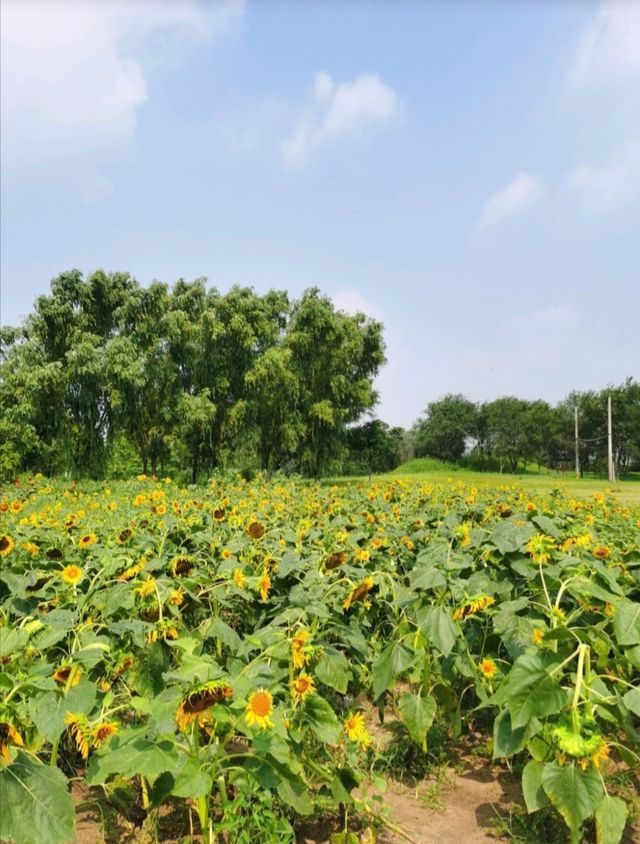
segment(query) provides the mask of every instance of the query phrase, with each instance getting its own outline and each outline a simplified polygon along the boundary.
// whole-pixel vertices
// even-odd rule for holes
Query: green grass
[[[606,477],[593,475],[577,479],[568,473],[538,473],[532,470],[524,474],[496,473],[483,473],[428,458],[421,458],[409,461],[387,474],[373,476],[372,480],[382,481],[400,477],[405,477],[432,484],[452,482],[459,482],[480,488],[492,487],[497,488],[520,485],[533,493],[547,494],[556,489],[568,497],[589,497],[610,488],[623,503],[640,503],[640,473],[631,473],[614,484],[609,484]],[[356,480],[356,478],[346,478],[343,480]]]

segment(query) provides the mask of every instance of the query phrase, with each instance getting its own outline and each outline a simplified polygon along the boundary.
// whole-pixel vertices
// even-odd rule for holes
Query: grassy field
[[[384,475],[375,475],[371,478],[378,481],[392,477],[406,477],[433,484],[459,482],[482,489],[495,488],[512,489],[514,485],[520,486],[532,492],[547,493],[557,488],[564,496],[584,498],[609,489],[622,501],[629,503],[640,503],[640,473],[633,473],[611,485],[605,476],[590,475],[577,480],[571,473],[544,473],[530,472],[515,474],[483,473],[432,460],[413,460]]]

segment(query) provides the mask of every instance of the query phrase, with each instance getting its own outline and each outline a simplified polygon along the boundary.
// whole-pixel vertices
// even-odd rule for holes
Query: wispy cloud
[[[363,74],[352,81],[336,84],[328,73],[321,71],[315,74],[314,84],[307,104],[290,134],[281,145],[282,160],[286,167],[299,168],[306,164],[318,148],[342,138],[359,134],[369,127],[390,122],[400,113],[400,103],[397,93],[375,74]]]
[[[582,164],[571,170],[568,176],[569,185],[581,194],[586,204],[600,210],[609,210],[625,203],[640,194],[640,135],[620,148],[606,165],[597,166]]]
[[[544,193],[544,188],[541,177],[520,172],[507,186],[495,193],[485,202],[476,226],[480,228],[492,225],[523,210],[541,198]]]
[[[632,79],[640,76],[640,4],[635,0],[616,0],[603,3],[598,9],[579,36],[569,73],[569,81],[575,85],[606,82],[612,78],[623,79]]]
[[[167,36],[173,46],[182,40],[208,41],[226,30],[243,9],[243,0],[228,0],[206,5],[186,0],[93,3],[6,0],[2,5],[2,165],[5,172],[42,175],[88,173],[88,193],[93,196],[110,193],[105,178],[99,171],[102,164],[126,154],[131,148],[139,110],[150,96],[144,65],[164,60],[167,51],[158,49],[157,38]],[[82,194],[87,186],[82,176],[77,186]]]

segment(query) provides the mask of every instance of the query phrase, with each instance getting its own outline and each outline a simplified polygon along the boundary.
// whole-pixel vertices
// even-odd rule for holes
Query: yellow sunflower
[[[252,726],[256,725],[262,729],[275,726],[270,717],[273,712],[273,699],[271,693],[264,689],[259,689],[249,697],[245,713],[245,717],[248,724]]]
[[[263,602],[267,601],[268,595],[271,585],[271,580],[268,574],[264,572],[259,582],[259,590],[261,599]]]
[[[497,673],[498,669],[496,664],[494,660],[490,658],[485,658],[478,664],[478,668],[481,674],[487,679],[492,679]]]
[[[211,681],[194,688],[179,704],[175,717],[179,730],[184,731],[189,725],[195,721],[202,726],[208,717],[208,710],[215,704],[230,700],[233,695],[232,687],[226,681]]]
[[[307,695],[316,691],[314,683],[314,678],[308,674],[304,673],[300,673],[292,682],[292,694],[295,700],[303,700]]]
[[[14,542],[9,535],[4,534],[0,536],[0,556],[2,557],[7,556],[11,552],[14,547]]]
[[[94,747],[98,747],[109,738],[118,732],[118,725],[113,722],[101,722],[92,729],[92,743]]]
[[[98,536],[94,533],[90,533],[82,536],[78,543],[79,547],[84,548],[90,547],[98,541]]]
[[[294,637],[291,644],[292,656],[292,661],[295,668],[300,669],[309,661],[309,653],[307,643],[309,636],[309,631],[302,629]]]
[[[235,584],[239,588],[244,588],[246,585],[246,578],[244,574],[240,568],[236,568],[233,572],[233,580]]]
[[[366,747],[370,744],[371,740],[370,736],[366,728],[363,715],[360,713],[351,713],[346,719],[344,723],[344,729],[349,740],[353,742],[358,742],[362,747]]]
[[[348,609],[355,603],[361,601],[367,608],[370,606],[369,593],[374,585],[374,581],[372,577],[366,577],[358,586],[354,587],[343,603],[343,608]]]
[[[61,576],[64,581],[74,586],[82,580],[84,576],[83,570],[78,566],[74,564],[71,564],[64,567],[61,573]]]

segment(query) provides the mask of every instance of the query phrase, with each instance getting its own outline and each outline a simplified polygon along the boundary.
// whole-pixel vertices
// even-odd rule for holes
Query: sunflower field
[[[0,504],[0,839],[18,844],[59,844],[75,840],[75,813],[69,784],[78,780],[107,796],[126,795],[143,825],[151,826],[164,805],[182,805],[194,835],[207,842],[294,842],[299,818],[333,813],[345,823],[335,842],[358,840],[347,829],[347,815],[373,819],[375,812],[366,796],[376,750],[370,727],[371,711],[396,715],[417,752],[427,755],[435,726],[454,743],[480,724],[491,744],[493,757],[521,764],[523,796],[528,812],[553,811],[563,820],[568,841],[619,842],[628,819],[628,806],[610,787],[611,771],[638,770],[640,742],[640,507],[622,506],[609,492],[584,500],[565,499],[558,491],[540,498],[515,487],[490,488],[397,479],[373,484],[328,485],[289,480],[212,480],[207,487],[180,488],[168,478],[77,484],[35,476],[3,489]]]

